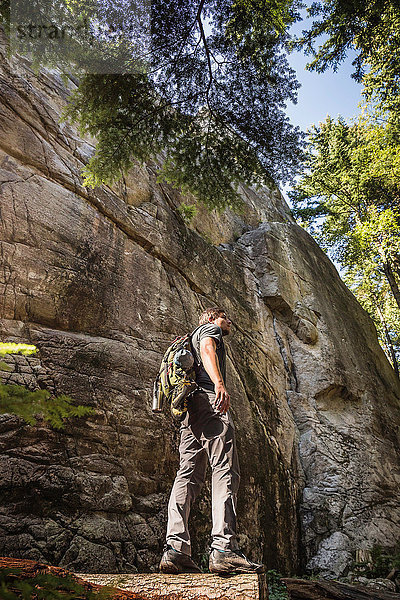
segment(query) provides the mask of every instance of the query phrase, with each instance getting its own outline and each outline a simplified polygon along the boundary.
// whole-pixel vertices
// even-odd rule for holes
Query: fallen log
[[[62,568],[46,565],[37,561],[0,557],[0,569],[20,570],[14,580],[33,579],[40,574],[51,574],[61,578],[70,577],[81,586],[85,592],[99,592],[108,588],[112,600],[268,600],[268,594],[265,575],[239,575],[227,577],[220,577],[212,574],[180,575],[145,574],[74,574]],[[289,600],[400,600],[400,594],[384,590],[373,590],[360,585],[354,585],[322,580],[313,581],[291,578],[284,578],[279,580],[286,585]],[[76,600],[85,600],[86,594],[74,596]]]
[[[334,581],[324,581],[320,580],[314,581],[290,578],[284,578],[280,580],[286,585],[290,600],[400,600],[400,594],[384,590],[370,589],[364,586],[352,584],[347,584]]]
[[[20,569],[17,579],[32,579],[39,574],[50,574],[63,578],[72,577],[75,582],[83,586],[85,591],[99,591],[110,588],[110,597],[114,600],[261,600],[268,600],[268,594],[265,575],[250,574],[222,577],[210,574],[193,574],[175,575],[151,574],[77,574],[58,567],[50,566],[35,561],[10,558],[0,558],[0,569]],[[75,600],[84,600],[85,595],[77,595]]]
[[[268,594],[265,575],[246,574],[223,577],[211,574],[185,574],[177,575],[155,574],[84,574],[78,573],[78,577],[92,583],[115,587],[122,590],[127,590],[141,595],[144,600],[268,600]]]

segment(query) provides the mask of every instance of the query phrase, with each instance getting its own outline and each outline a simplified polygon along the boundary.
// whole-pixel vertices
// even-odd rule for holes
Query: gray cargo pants
[[[218,413],[214,407],[215,393],[201,391],[195,393],[188,403],[188,413],[181,425],[180,456],[180,464],[171,493],[168,508],[167,543],[176,550],[191,555],[191,546],[188,528],[188,522],[191,505],[199,493],[205,477],[208,458],[212,471],[212,548],[223,550],[238,548],[236,537],[236,501],[240,478],[240,472],[236,447],[234,426],[230,415]]]

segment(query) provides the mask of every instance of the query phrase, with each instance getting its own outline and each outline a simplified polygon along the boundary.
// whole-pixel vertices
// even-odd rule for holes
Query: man
[[[198,494],[204,481],[208,459],[212,470],[212,541],[209,562],[210,571],[215,573],[248,572],[258,573],[264,570],[263,566],[250,561],[239,551],[236,535],[236,500],[240,477],[233,422],[229,413],[230,397],[225,384],[226,356],[223,337],[229,335],[232,323],[222,308],[209,308],[200,315],[199,326],[192,334],[192,343],[197,369],[196,381],[198,388],[188,402],[188,411],[181,425],[180,456],[180,466],[172,489],[168,507],[167,543],[160,564],[160,571],[166,573],[197,573],[201,571],[191,558],[191,546],[188,528],[188,522],[191,505]]]

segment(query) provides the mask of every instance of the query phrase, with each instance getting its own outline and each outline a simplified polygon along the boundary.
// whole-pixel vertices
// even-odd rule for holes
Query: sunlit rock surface
[[[242,470],[239,510],[240,544],[247,554],[287,574],[311,569],[327,576],[346,574],[356,549],[372,547],[375,542],[390,548],[400,539],[399,476],[400,385],[379,346],[373,324],[340,279],[334,267],[308,234],[295,223],[278,191],[242,191],[247,207],[243,216],[200,213],[188,228],[177,209],[183,198],[169,186],[157,183],[155,166],[136,168],[117,186],[91,190],[83,187],[79,172],[94,150],[90,139],[82,140],[72,126],[58,122],[68,92],[57,73],[44,72],[36,76],[23,61],[9,65],[1,58],[0,151],[1,217],[1,339],[35,343],[41,356],[25,360],[9,357],[15,371],[5,375],[14,382],[46,387],[95,407],[97,416],[71,422],[59,433],[42,424],[31,428],[14,416],[0,416],[0,555],[38,559],[81,572],[128,572],[156,570],[164,540],[167,500],[178,462],[178,434],[168,415],[151,415],[151,387],[163,352],[171,340],[195,327],[199,311],[210,305],[222,305],[234,321],[234,333],[228,341],[228,374]],[[192,522],[194,557],[203,562],[210,539],[210,492],[208,483],[194,510]]]

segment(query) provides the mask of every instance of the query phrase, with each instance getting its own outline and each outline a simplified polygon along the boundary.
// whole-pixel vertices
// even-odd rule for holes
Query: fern
[[[33,577],[25,578],[20,575],[21,569],[0,569],[0,598],[3,600],[30,600],[35,597],[39,600],[104,600],[113,596],[113,590],[109,588],[105,588],[99,591],[90,591],[85,589],[84,586],[74,580],[71,575],[63,576],[58,576],[50,573],[38,574]]]
[[[63,394],[54,398],[48,390],[41,390],[30,391],[24,386],[13,384],[0,384],[0,414],[14,414],[24,419],[29,424],[34,426],[37,422],[37,415],[39,415],[55,429],[62,429],[66,420],[73,417],[81,417],[90,415],[95,413],[94,408],[81,405],[74,404],[74,400],[68,396]],[[20,344],[0,343],[0,355],[20,353],[25,354],[33,354],[37,352],[37,348],[32,345]],[[10,367],[5,363],[0,361],[0,371],[9,371]]]

